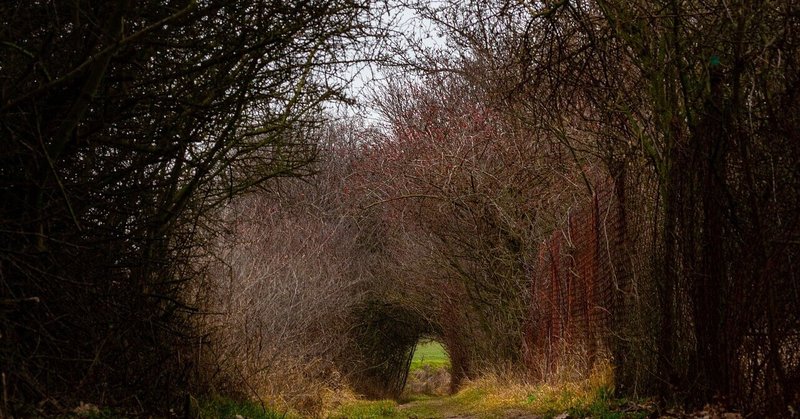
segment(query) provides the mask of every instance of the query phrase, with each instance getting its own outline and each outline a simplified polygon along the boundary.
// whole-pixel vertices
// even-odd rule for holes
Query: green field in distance
[[[450,359],[442,344],[436,341],[428,340],[423,340],[418,342],[411,363],[410,370],[413,371],[427,365],[431,366],[433,368],[450,368]]]

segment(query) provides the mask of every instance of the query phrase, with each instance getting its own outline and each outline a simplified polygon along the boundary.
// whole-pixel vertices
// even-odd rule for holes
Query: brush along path
[[[453,419],[514,418],[518,419],[541,418],[645,418],[652,412],[647,407],[632,401],[612,397],[611,384],[612,371],[608,365],[597,369],[585,379],[553,385],[526,383],[509,378],[511,374],[491,375],[466,383],[456,394],[443,396],[414,394],[406,394],[406,402],[399,404],[393,400],[371,401],[358,401],[342,406],[328,417],[333,418],[388,418],[425,419],[432,418]]]
[[[341,407],[327,417],[333,419],[356,419],[379,418],[412,419],[501,419],[590,418],[643,419],[654,413],[651,406],[624,400],[608,398],[603,389],[594,393],[576,393],[570,386],[557,388],[547,387],[528,387],[525,393],[520,392],[524,387],[511,384],[506,387],[499,387],[495,382],[488,386],[484,382],[477,385],[473,384],[456,394],[449,396],[412,396],[410,401],[399,404],[393,400],[371,401],[358,401]]]
[[[468,383],[456,394],[443,396],[414,394],[407,394],[406,401],[399,404],[393,400],[371,401],[359,401],[342,407],[329,417],[336,418],[396,418],[417,419],[440,418],[444,419],[523,418],[557,417],[571,407],[584,405],[587,401],[585,393],[577,394],[569,388],[552,389],[548,387],[535,387],[511,383],[493,378]]]
[[[445,349],[438,341],[421,341],[416,347],[406,385],[404,399],[401,403],[391,400],[372,401],[356,400],[341,406],[330,414],[329,418],[354,418],[457,419],[475,419],[492,418],[515,419],[583,417],[606,417],[623,418],[644,416],[620,411],[621,401],[609,397],[613,374],[609,365],[601,364],[585,379],[553,385],[524,383],[524,380],[514,379],[513,372],[501,374],[488,374],[481,378],[464,384],[456,394],[448,395],[450,376],[450,361]]]

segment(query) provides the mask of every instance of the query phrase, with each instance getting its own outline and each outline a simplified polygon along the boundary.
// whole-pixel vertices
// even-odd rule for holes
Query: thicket
[[[618,392],[695,405],[714,400],[761,415],[781,415],[800,403],[800,293],[797,262],[800,251],[800,67],[800,9],[792,2],[595,1],[450,1],[404,4],[438,29],[446,48],[430,50],[414,30],[405,32],[390,81],[372,99],[386,124],[372,127],[357,121],[323,124],[322,102],[339,94],[329,75],[365,30],[366,5],[343,2],[154,5],[17,3],[1,7],[2,154],[1,365],[11,413],[34,403],[51,403],[56,410],[78,400],[106,403],[167,405],[182,391],[235,394],[314,413],[323,411],[335,392],[350,388],[371,397],[398,397],[404,386],[414,346],[422,337],[442,341],[451,359],[452,386],[492,371],[523,371],[531,381],[584,379],[599,363],[611,363]]]
[[[618,389],[641,394],[659,394],[668,400],[700,404],[715,397],[738,408],[773,415],[797,405],[799,376],[797,255],[800,146],[798,135],[798,8],[793,2],[744,3],[671,1],[519,3],[500,1],[411,4],[419,14],[437,23],[453,54],[417,54],[404,63],[418,69],[422,77],[389,89],[378,101],[391,126],[380,152],[384,180],[376,185],[386,203],[417,231],[409,239],[430,257],[405,262],[437,276],[451,315],[440,333],[469,337],[461,341],[444,339],[451,351],[467,353],[464,361],[452,360],[472,372],[500,362],[525,363],[537,380],[584,372],[601,358],[614,364]]]
[[[0,371],[2,375],[2,415],[31,415],[31,408],[62,412],[82,401],[151,411],[173,406],[184,392],[209,383],[197,382],[208,334],[196,327],[198,315],[208,315],[191,302],[209,268],[204,262],[214,242],[212,232],[220,228],[218,210],[231,199],[264,187],[269,179],[307,175],[317,152],[324,102],[339,98],[345,80],[333,76],[368,33],[369,4],[349,1],[243,2],[190,0],[161,2],[103,1],[50,2],[14,1],[0,4],[0,296]]]

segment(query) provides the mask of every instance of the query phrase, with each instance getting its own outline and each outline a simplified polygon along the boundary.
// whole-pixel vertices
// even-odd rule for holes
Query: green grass
[[[432,368],[450,368],[450,360],[448,355],[441,343],[432,340],[430,341],[420,341],[417,345],[411,363],[410,370],[412,371],[422,368],[426,365],[428,365]]]
[[[378,401],[359,401],[345,405],[333,412],[329,417],[331,419],[360,419],[404,417],[398,410],[398,406],[395,401],[387,400],[382,400]]]
[[[401,419],[442,418],[463,416],[479,419],[535,415],[544,419],[553,418],[566,413],[571,417],[590,417],[600,419],[642,419],[654,413],[653,405],[648,400],[631,400],[615,397],[613,390],[613,371],[608,364],[600,364],[587,377],[581,380],[550,384],[546,383],[533,384],[502,374],[487,374],[480,378],[466,382],[460,391],[455,394],[446,396],[435,396],[414,394],[406,395],[401,404],[391,400],[373,401],[357,400],[340,407],[327,418],[388,418]],[[419,345],[421,349],[415,359],[418,369],[430,362],[447,362],[447,356],[442,347],[434,342],[424,342]]]
[[[502,387],[491,385],[469,387],[452,396],[435,397],[427,396],[415,396],[400,405],[391,400],[369,401],[358,401],[344,405],[327,417],[331,419],[353,418],[358,419],[383,418],[392,419],[444,418],[456,416],[465,416],[481,419],[485,419],[530,414],[549,419],[565,413],[572,417],[589,417],[599,419],[643,419],[652,414],[652,410],[644,410],[630,409],[626,400],[614,398],[606,388],[597,389],[593,392],[554,388],[525,392],[523,388],[512,388],[509,393]]]
[[[569,413],[571,417],[589,417],[601,419],[643,419],[648,417],[651,412],[648,410],[628,409],[624,409],[629,402],[626,398],[613,398],[611,390],[606,387],[602,387],[597,390],[597,396],[588,404],[581,406],[576,406],[569,409]]]

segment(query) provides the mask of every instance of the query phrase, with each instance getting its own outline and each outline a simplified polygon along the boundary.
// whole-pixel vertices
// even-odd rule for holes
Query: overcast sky
[[[392,5],[388,10],[384,10],[380,17],[382,27],[388,28],[389,38],[387,44],[383,45],[387,51],[395,51],[387,58],[396,63],[401,63],[414,58],[419,46],[427,50],[443,50],[447,47],[445,40],[437,31],[434,22],[421,17],[412,9],[404,6]],[[401,69],[393,65],[389,66],[372,62],[362,62],[350,66],[343,75],[343,79],[352,81],[347,89],[348,95],[356,99],[359,103],[357,107],[347,106],[340,106],[333,110],[334,114],[344,116],[361,116],[369,123],[379,123],[383,122],[379,113],[369,105],[370,97],[376,92],[386,86],[388,80],[400,73],[407,77],[412,77],[413,73]],[[354,57],[364,56],[365,51],[355,51]]]

